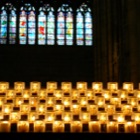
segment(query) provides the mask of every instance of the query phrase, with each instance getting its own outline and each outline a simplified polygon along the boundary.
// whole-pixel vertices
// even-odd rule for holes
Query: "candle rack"
[[[71,82],[62,82],[59,88],[57,82],[47,82],[45,88],[40,86],[42,82],[34,81],[30,83],[30,87],[26,88],[25,82],[15,82],[13,88],[10,88],[10,82],[0,82],[0,132],[58,132],[62,133],[67,132],[78,132],[101,133],[140,133],[140,89],[134,89],[134,86],[132,82],[124,82],[120,89],[117,82],[107,82],[107,88],[103,88],[103,82],[93,82],[89,88],[87,82],[77,82],[74,89]]]

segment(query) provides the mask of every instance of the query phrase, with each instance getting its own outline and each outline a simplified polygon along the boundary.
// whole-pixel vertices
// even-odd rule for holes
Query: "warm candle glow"
[[[133,83],[131,82],[124,82],[123,85],[123,89],[127,91],[132,91],[133,89]]]
[[[108,82],[107,85],[107,89],[111,90],[109,91],[114,91],[118,90],[118,83],[116,82]]]
[[[41,82],[33,81],[35,82],[30,82],[30,88],[32,92],[38,92],[36,91],[40,90],[41,86]]]
[[[86,90],[87,88],[87,82],[77,82],[76,84],[76,88],[79,90]]]
[[[52,91],[56,90],[57,88],[57,82],[48,82],[46,83],[47,89],[47,90]]]
[[[71,91],[72,87],[72,83],[70,82],[62,82],[61,85],[61,89],[66,92],[67,92]]]
[[[14,82],[14,89],[18,92],[22,92],[25,88],[25,82]]]
[[[9,82],[0,82],[0,92],[5,92],[8,88],[9,90]]]
[[[96,92],[101,92],[103,88],[103,83],[101,82],[93,82],[92,85],[92,89]]]

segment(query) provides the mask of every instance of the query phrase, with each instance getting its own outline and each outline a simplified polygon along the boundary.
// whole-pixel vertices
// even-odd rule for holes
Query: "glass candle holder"
[[[133,89],[134,86],[132,82],[124,82],[123,85],[123,89],[130,92],[134,90]]]
[[[72,121],[72,116],[70,112],[63,112],[62,117],[62,118],[64,122],[68,122]]]
[[[110,100],[110,103],[114,105],[118,106],[122,103],[121,102],[120,98],[116,97],[112,97]]]
[[[2,112],[5,114],[10,114],[12,111],[13,105],[12,104],[6,105],[4,104],[2,107]]]
[[[63,95],[63,94],[62,90],[55,90],[54,93],[55,98],[59,100],[62,99]]]
[[[23,93],[23,98],[25,99],[29,99],[30,95],[30,91],[28,90],[24,90]]]
[[[82,132],[82,123],[79,121],[72,121],[71,124],[71,132]]]
[[[87,124],[90,120],[90,114],[87,112],[81,112],[80,114],[80,118],[81,122],[87,122]]]
[[[30,106],[34,106],[34,107],[38,105],[38,97],[30,97],[29,101],[30,105]]]
[[[11,112],[10,115],[10,122],[18,122],[20,118],[20,113],[18,112]]]
[[[21,97],[16,97],[15,101],[15,105],[17,106],[21,106],[19,105],[23,104],[23,98]]]
[[[93,90],[86,90],[86,95],[88,100],[89,98],[89,100],[93,98],[94,96]]]
[[[61,121],[54,121],[53,126],[53,132],[64,132],[64,123]]]
[[[39,114],[44,114],[45,112],[45,110],[46,106],[44,105],[40,105],[40,104],[36,107],[38,108],[37,111]]]
[[[79,92],[76,90],[72,90],[71,97],[73,99],[79,99]]]
[[[109,120],[108,119],[107,113],[99,113],[98,116],[98,120],[103,123],[105,123]]]
[[[14,90],[7,90],[6,97],[8,99],[13,99],[15,97],[15,93]]]
[[[102,106],[105,105],[105,98],[103,97],[96,97],[96,102],[98,106]]]
[[[131,105],[123,105],[122,108],[123,113],[126,115],[131,115],[132,111],[132,109]]]
[[[120,90],[119,94],[120,92],[120,98],[124,100],[127,100],[127,96],[128,98],[126,91],[124,90]]]
[[[20,108],[20,112],[24,114],[25,112],[25,114],[29,113],[30,109],[30,108],[29,104],[22,104]]]
[[[64,106],[60,104],[56,104],[54,107],[56,112],[63,112],[64,110]]]
[[[72,83],[70,82],[62,82],[61,85],[61,89],[65,92],[70,92],[72,89]]]
[[[73,113],[79,113],[80,112],[80,108],[79,104],[72,104],[71,108]]]
[[[9,89],[9,82],[0,82],[0,92],[7,92],[5,91]]]
[[[25,88],[25,82],[14,82],[14,90],[17,92],[22,92]]]
[[[111,91],[112,92],[116,91],[117,89],[118,91],[118,83],[116,82],[108,82],[107,85],[107,89]]]
[[[0,126],[0,132],[10,132],[10,122],[8,121],[1,121]]]
[[[29,115],[28,120],[30,122],[34,122],[37,118],[38,120],[38,116],[36,112],[31,112],[27,115]]]
[[[55,102],[55,101],[54,97],[47,97],[46,100],[47,105],[50,106],[54,106]]]
[[[101,82],[93,82],[92,84],[92,88],[94,92],[101,92],[103,88],[103,83]]]
[[[17,128],[18,132],[29,132],[29,122],[27,121],[19,121],[17,125]]]
[[[123,123],[125,121],[124,116],[124,114],[122,113],[118,113],[113,115],[114,120],[115,120],[119,123]]]
[[[128,104],[129,104],[133,107],[137,107],[138,103],[138,99],[136,98],[129,98],[128,100]]]
[[[115,112],[115,105],[106,105],[106,110],[108,114],[109,115],[113,115]]]
[[[111,95],[109,90],[103,90],[103,96],[105,99],[106,100],[110,100],[111,99]]]
[[[34,132],[45,132],[45,125],[44,121],[38,120],[37,119],[34,123]]]
[[[116,127],[118,126],[116,122],[114,121],[109,121],[107,125],[107,132],[110,133],[117,133],[118,128]]]
[[[45,89],[42,89],[40,90],[38,95],[40,99],[46,99],[46,94],[47,94]]]
[[[46,117],[45,121],[49,122],[53,122],[55,120],[55,116],[54,112],[48,112],[46,113]]]
[[[88,105],[88,109],[90,113],[90,114],[94,114],[97,115],[98,113],[98,106],[96,105]]]
[[[30,82],[30,88],[31,92],[38,92],[41,88],[41,82],[33,81],[34,82]]]
[[[87,104],[87,97],[80,97],[79,100],[80,105],[82,106],[86,106]]]
[[[99,133],[100,131],[100,122],[98,121],[90,121],[89,124],[89,132],[93,132],[91,133],[95,132],[93,133]]]
[[[133,122],[129,122],[125,123],[125,125],[126,133],[135,133],[136,131],[135,123]]]
[[[70,106],[71,104],[71,98],[69,97],[63,97],[62,101],[64,106],[67,107],[65,106]]]
[[[48,91],[52,92],[57,89],[57,82],[52,82],[54,81],[50,82],[52,81],[46,83],[47,89]]]
[[[3,97],[1,97],[0,100],[0,107],[1,107],[5,104],[5,100],[7,100]]]
[[[76,85],[76,89],[82,91],[88,90],[87,89],[87,82],[77,82]]]

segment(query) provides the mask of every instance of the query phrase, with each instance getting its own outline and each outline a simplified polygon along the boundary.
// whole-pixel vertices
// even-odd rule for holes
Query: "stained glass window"
[[[88,6],[84,4],[77,10],[76,21],[76,41],[77,45],[92,45],[92,33],[93,35],[92,30],[92,19],[91,12],[90,8],[86,7]]]
[[[72,45],[73,43],[73,21],[72,8],[70,8],[67,4],[63,4],[58,10],[57,21],[57,44],[60,45]]]
[[[35,18],[35,14],[34,10],[35,11],[34,7],[33,7],[29,4],[25,4],[25,6],[23,7],[21,7],[20,18],[19,29],[20,27],[19,34],[19,40],[20,44],[27,44],[28,41],[28,44],[35,44],[36,28],[35,20],[36,22]]]
[[[55,22],[54,9],[52,7],[48,7],[50,8],[47,8],[48,15],[47,16],[47,44],[50,45],[54,45],[55,43]]]
[[[15,9],[14,9],[12,10],[11,10],[9,18],[9,44],[15,44],[16,42],[16,24],[17,18]]]
[[[41,45],[45,45],[46,43],[46,16],[44,10],[45,12],[45,8],[43,11],[43,8],[40,8],[39,12],[40,11],[38,18],[38,44]]]
[[[0,17],[0,43],[2,44],[6,44],[7,40],[7,12],[4,8],[3,6]]]
[[[30,11],[32,12],[29,12],[28,19],[28,44],[35,44],[35,32],[36,34],[35,30],[36,32],[35,27],[36,29],[35,24],[35,15],[34,11]]]

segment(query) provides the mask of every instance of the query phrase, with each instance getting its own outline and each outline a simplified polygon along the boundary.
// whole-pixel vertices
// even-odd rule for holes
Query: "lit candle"
[[[83,91],[85,91],[87,88],[87,82],[77,82],[76,85],[76,89]]]
[[[79,92],[76,90],[72,90],[72,94],[71,95],[72,99],[78,99],[79,97]]]
[[[107,129],[109,133],[117,133],[117,123],[115,122],[109,122],[108,125],[108,129]]]
[[[128,122],[124,125],[126,125],[126,132],[129,133],[135,133],[135,127],[133,122]]]
[[[71,99],[68,97],[63,97],[63,101],[62,99],[64,106],[70,106],[71,102]]]
[[[15,90],[7,90],[6,98],[7,97],[9,99],[13,99],[15,94],[14,91]]]
[[[83,105],[87,105],[87,98],[85,97],[80,97],[80,105],[85,106]]]
[[[86,90],[87,99],[92,99],[93,97],[93,91],[91,90]]]
[[[0,92],[5,92],[8,88],[9,90],[9,82],[0,82]]]
[[[23,97],[24,99],[28,99],[30,97],[30,93],[29,90],[24,90],[23,93]]]
[[[54,98],[53,97],[49,97],[45,100],[47,100],[47,105],[52,106],[54,105]]]
[[[118,83],[116,82],[108,82],[107,85],[107,89],[108,89],[112,92],[118,90]]]
[[[19,121],[18,124],[18,132],[29,132],[29,123],[25,121]]]
[[[46,95],[46,90],[41,89],[39,92],[39,98],[44,99],[45,99]]]
[[[92,85],[92,89],[96,92],[101,92],[103,88],[103,83],[101,82],[93,82]]]
[[[49,92],[52,92],[57,89],[57,82],[48,82],[46,83],[47,89]]]
[[[60,90],[56,90],[55,89],[54,94],[57,100],[58,99],[62,99],[62,91]]]
[[[132,107],[129,105],[123,105],[122,108],[123,113],[126,114],[130,114],[131,116],[132,111]]]
[[[37,114],[35,113],[29,113],[29,120],[30,122],[34,122],[37,118]]]
[[[17,122],[20,118],[19,117],[20,113],[16,112],[12,112],[10,115],[10,121],[13,122]]]
[[[41,82],[33,81],[35,82],[30,82],[30,90],[33,92],[38,92],[40,90],[41,86]]]
[[[25,88],[25,82],[14,82],[14,90],[16,90],[16,92],[22,92]]]
[[[103,90],[103,95],[105,99],[105,100],[109,100],[110,98],[110,91],[108,90]]]
[[[109,115],[113,115],[115,112],[115,105],[107,105],[107,109],[106,110]]]
[[[55,121],[53,124],[53,132],[64,132],[64,126],[63,122],[59,121]]]
[[[71,91],[72,87],[72,83],[70,82],[62,82],[61,84],[61,88],[64,92],[68,92]]]
[[[34,132],[45,132],[45,125],[43,121],[35,121],[34,124]]]
[[[10,125],[9,121],[2,121],[0,125],[0,132],[10,132]]]
[[[63,117],[62,115],[64,121],[66,122],[70,122],[72,117],[71,118],[71,113],[63,113]]]
[[[92,121],[94,122],[89,122],[89,130],[90,132],[99,133],[100,131],[100,125],[98,121]]]
[[[52,112],[47,112],[46,117],[46,121],[49,122],[53,122],[55,118],[54,113]]]
[[[101,97],[98,97],[96,98],[98,106],[103,106],[105,103],[105,99]]]
[[[131,82],[124,82],[123,85],[123,89],[127,91],[132,91],[133,89],[133,83]]]
[[[71,132],[82,132],[82,125],[80,121],[73,121],[71,124]]]
[[[90,118],[89,113],[85,112],[82,112],[80,115],[81,121],[84,122],[89,122]]]

